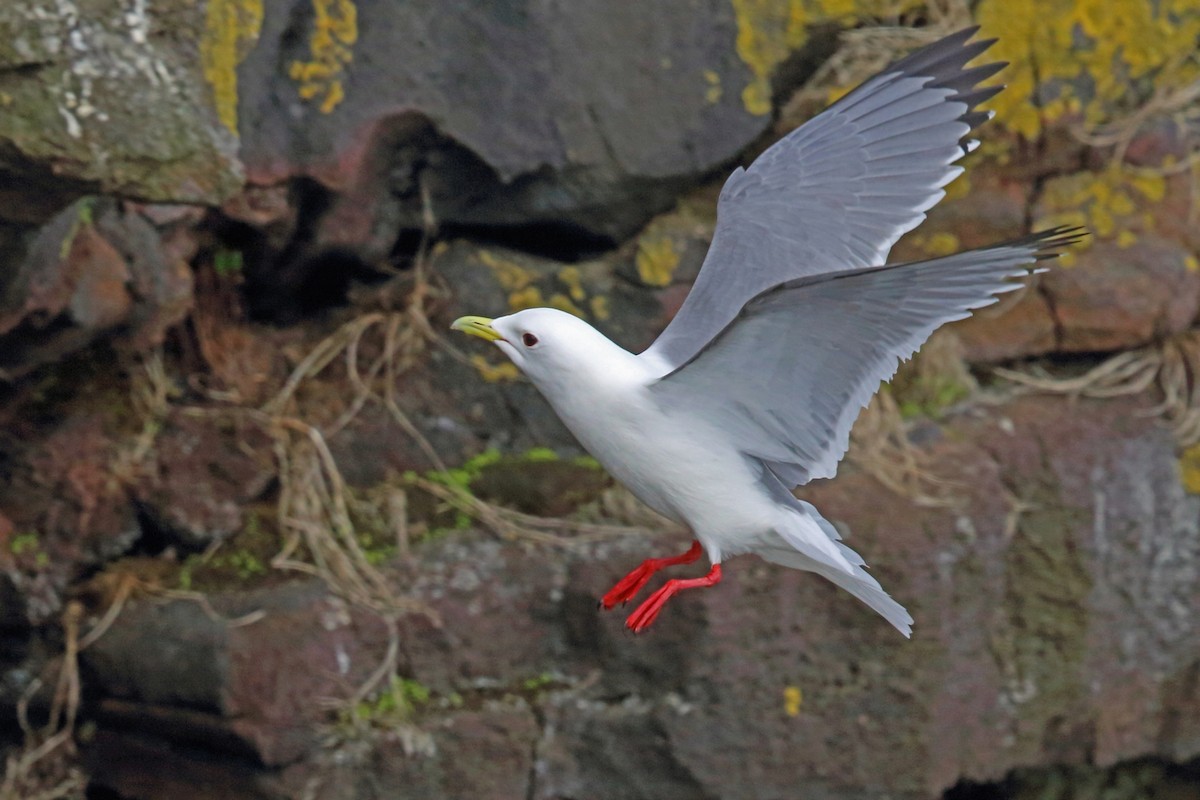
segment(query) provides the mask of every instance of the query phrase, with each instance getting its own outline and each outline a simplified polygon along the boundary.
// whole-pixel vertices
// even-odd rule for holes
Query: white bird
[[[687,554],[645,560],[601,600],[606,609],[629,600],[663,567],[694,562],[704,550],[713,566],[703,578],[669,580],[630,615],[626,625],[636,632],[650,626],[668,599],[681,590],[719,583],[723,559],[745,553],[823,576],[860,599],[908,637],[913,619],[864,568],[864,561],[810,503],[795,499],[790,490],[815,478],[832,477],[847,448],[851,425],[878,388],[940,326],[996,301],[998,295],[1018,288],[1037,262],[1084,235],[1077,229],[1058,228],[995,246],[916,263],[882,266],[896,239],[919,224],[962,169],[952,164],[976,144],[963,138],[989,115],[974,108],[1003,87],[976,87],[1005,65],[996,63],[968,69],[964,66],[996,40],[968,43],[976,29],[968,29],[934,43],[897,62],[766,150],[748,169],[737,168],[722,188],[713,242],[686,302],[658,339],[639,356],[624,350],[581,319],[554,309],[534,308],[495,319],[462,316],[451,327],[493,341],[535,385],[582,445],[617,479],[655,511],[690,528],[696,540]]]

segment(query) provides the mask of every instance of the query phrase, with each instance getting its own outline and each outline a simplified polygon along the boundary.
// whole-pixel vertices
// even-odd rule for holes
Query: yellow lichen
[[[702,74],[707,85],[705,95],[706,103],[715,104],[719,102],[723,94],[721,83],[720,75],[716,72],[712,70],[704,70]]]
[[[500,286],[507,291],[514,292],[528,287],[535,279],[535,274],[531,271],[513,261],[501,258],[486,250],[480,250],[477,255],[480,261],[491,270]]]
[[[611,315],[608,298],[597,294],[590,299],[590,310],[592,315],[595,319],[603,321],[609,319]]]
[[[642,282],[649,286],[664,287],[670,284],[675,270],[678,266],[680,258],[672,239],[666,236],[643,236],[638,242],[635,264],[638,275]]]
[[[205,25],[200,41],[201,70],[212,91],[213,103],[219,120],[233,135],[238,133],[238,109],[237,66],[258,39],[263,19],[263,0],[209,0],[205,13]]]
[[[1048,181],[1044,187],[1042,202],[1045,212],[1037,222],[1037,227],[1056,225],[1077,225],[1086,227],[1095,236],[1102,239],[1117,239],[1120,246],[1128,246],[1133,243],[1131,227],[1153,227],[1153,218],[1147,213],[1138,214],[1146,207],[1161,201],[1165,194],[1165,183],[1160,176],[1142,176],[1122,167],[1120,163],[1114,162],[1101,172],[1082,172]]]
[[[293,61],[289,68],[289,76],[299,83],[299,96],[305,100],[321,100],[318,107],[322,113],[330,113],[344,98],[342,75],[353,58],[353,46],[358,38],[357,8],[352,0],[312,0],[314,14],[313,29],[310,39],[310,59],[306,61]]]
[[[541,307],[545,305],[542,293],[538,287],[534,286],[528,286],[524,288],[510,293],[508,298],[510,310],[514,312],[530,308]]]
[[[1000,124],[1031,139],[1039,135],[1044,125],[1067,115],[1078,115],[1086,125],[1096,126],[1112,120],[1113,116],[1132,111],[1130,104],[1137,101],[1137,87],[1148,84],[1185,86],[1200,77],[1200,64],[1192,57],[1200,31],[1200,4],[1193,0],[1126,0],[1117,4],[1109,0],[981,0],[975,12],[983,34],[1000,38],[987,57],[1011,62],[1002,77],[1008,88],[991,102]],[[1038,90],[1053,86],[1051,93]]]
[[[771,112],[771,75],[778,65],[806,42],[808,25],[832,22],[848,26],[862,19],[894,19],[904,12],[925,5],[921,0],[731,0],[737,27],[736,52],[751,72],[751,80],[742,93],[743,105],[750,114],[765,115]]]
[[[1131,246],[1137,242],[1137,235],[1128,229],[1123,229],[1118,233],[1116,241],[1119,248],[1125,249]]]
[[[1185,258],[1185,267],[1188,272],[1195,272],[1200,270],[1200,261],[1193,254],[1188,254]]]
[[[783,692],[784,700],[784,709],[786,714],[791,717],[798,716],[800,712],[802,703],[802,694],[801,690],[798,686],[790,685],[785,687]]]
[[[912,243],[928,255],[933,257],[950,255],[961,249],[959,240],[955,234],[948,232],[941,232],[930,234],[918,233],[913,234]]]
[[[1200,444],[1196,444],[1189,447],[1182,452],[1179,459],[1180,479],[1186,491],[1193,494],[1200,494]]]
[[[483,380],[490,383],[513,381],[519,377],[519,372],[515,365],[508,361],[497,364],[490,363],[482,355],[472,355],[470,359],[471,363],[479,373]]]
[[[765,115],[771,112],[771,74],[774,68],[805,41],[807,14],[804,0],[731,0],[737,25],[736,52],[752,73],[751,81],[742,91],[743,105],[750,114]]]
[[[566,288],[571,299],[576,302],[583,302],[586,297],[586,292],[582,284],[582,275],[578,267],[572,266],[567,266],[558,271],[557,278]]]
[[[568,297],[564,294],[560,293],[554,293],[548,300],[546,304],[548,307],[557,309],[581,318],[585,317],[585,313]]]

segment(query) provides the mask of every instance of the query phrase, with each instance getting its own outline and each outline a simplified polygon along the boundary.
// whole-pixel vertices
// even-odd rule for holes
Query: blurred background
[[[375,798],[961,800],[1181,800],[1200,797],[1200,338],[1199,4],[1194,0],[683,0],[558,3],[547,0],[10,0],[0,5],[0,712],[1,798]],[[628,348],[644,348],[679,306],[704,257],[723,177],[894,58],[973,23],[1000,40],[980,61],[1009,60],[980,146],[927,222],[896,245],[892,260],[930,257],[1060,224],[1086,225],[1093,235],[1023,291],[938,334],[862,414],[839,478],[804,488],[917,620],[911,642],[820,578],[738,558],[719,589],[678,598],[647,634],[633,638],[595,599],[642,558],[679,551],[690,538],[640,507],[585,456],[533,390],[493,348],[447,335],[450,319],[548,304],[582,316]]]

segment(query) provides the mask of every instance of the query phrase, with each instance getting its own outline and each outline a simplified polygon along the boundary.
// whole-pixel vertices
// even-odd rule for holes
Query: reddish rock
[[[278,782],[286,797],[306,796],[319,800],[392,800],[396,798],[469,798],[483,800],[508,800],[526,797],[533,763],[533,747],[539,731],[533,712],[521,703],[495,703],[484,709],[457,713],[447,717],[424,718],[420,725],[428,729],[435,752],[416,754],[406,751],[401,735],[384,736],[371,747],[350,745],[323,757],[319,763],[304,763],[284,770]]]
[[[964,250],[987,246],[1023,236],[1026,232],[1026,215],[1032,192],[1030,184],[1013,176],[1013,165],[1001,165],[990,159],[967,155],[960,163],[967,171],[947,187],[948,197],[928,211],[926,220],[895,243],[888,262],[897,263],[925,259]]]
[[[386,646],[386,631],[378,619],[348,607],[316,581],[306,580],[257,591],[232,591],[210,598],[218,618],[196,601],[131,602],[111,630],[86,652],[84,660],[105,700],[97,709],[99,724],[135,735],[151,735],[253,757],[268,767],[289,763],[310,750],[319,739],[319,723],[327,718],[327,701],[348,697],[379,664]],[[231,626],[228,621],[256,612],[263,612],[259,621]]]
[[[1159,338],[1180,333],[1190,327],[1200,310],[1200,270],[1194,268],[1195,260],[1184,246],[1152,234],[1145,234],[1124,248],[1114,241],[1098,241],[1078,254],[1073,265],[1052,267],[1051,272],[1042,277],[1042,286],[1053,310],[1058,329],[1056,349],[1060,352],[1095,352],[1137,347]]]
[[[222,213],[233,219],[261,229],[282,225],[290,228],[295,219],[296,211],[290,200],[290,189],[285,185],[260,186],[249,185],[236,195],[228,200],[221,208]]]
[[[90,225],[82,226],[73,237],[64,267],[73,289],[67,310],[72,320],[85,328],[100,330],[111,328],[125,319],[134,304],[128,290],[130,276],[128,268],[118,251],[110,244]],[[55,309],[43,308],[38,310],[53,318]]]
[[[1028,287],[1002,297],[998,303],[974,311],[971,317],[951,324],[946,328],[959,339],[964,359],[970,363],[994,363],[1053,352],[1057,349],[1058,335],[1055,317],[1045,294],[1041,289],[1045,275],[1031,278]]]
[[[197,417],[174,412],[169,418],[155,441],[153,451],[154,465],[146,469],[136,489],[143,509],[170,540],[191,549],[200,549],[230,536],[243,528],[243,506],[258,496],[275,476],[275,468],[269,457],[271,441],[257,426],[237,426],[217,417]]]
[[[11,546],[0,552],[0,563],[23,588],[24,615],[34,624],[45,622],[59,611],[66,586],[82,572],[126,551],[141,534],[127,491],[132,475],[121,471],[130,464],[121,464],[109,417],[101,411],[71,417],[35,443],[13,451],[9,471],[0,482],[0,500],[16,532],[28,537],[17,552]]]
[[[82,200],[56,216],[39,231],[0,298],[0,377],[18,378],[38,366],[59,359],[101,337],[119,333],[118,341],[138,351],[161,342],[167,328],[179,322],[191,306],[192,276],[186,262],[163,251],[157,231],[139,213],[122,210],[110,200]]]

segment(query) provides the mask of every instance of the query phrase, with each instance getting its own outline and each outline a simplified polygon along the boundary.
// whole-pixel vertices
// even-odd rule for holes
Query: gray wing
[[[1080,229],[1055,228],[1018,241],[922,262],[802,278],[769,290],[747,304],[740,316],[690,362],[650,386],[651,393],[666,407],[686,408],[726,432],[743,454],[759,460],[789,487],[832,475],[847,448],[852,424],[881,384],[893,375],[900,360],[910,357],[937,328],[998,300],[996,295],[1017,289],[1036,261],[1056,256],[1056,250],[1085,236]]]
[[[966,63],[986,50],[995,40],[966,43],[978,28],[969,28],[919,50],[892,65],[766,150],[748,169],[737,168],[724,185],[718,204],[718,222],[709,252],[696,281],[681,310],[644,355],[665,372],[688,360],[734,318],[748,300],[774,285],[806,275],[883,264],[892,245],[925,218],[924,212],[945,196],[941,188],[963,171],[952,164],[970,148],[962,139],[989,115],[974,108],[1003,87],[976,88],[977,84],[1004,68],[1001,62],[964,70]]]

